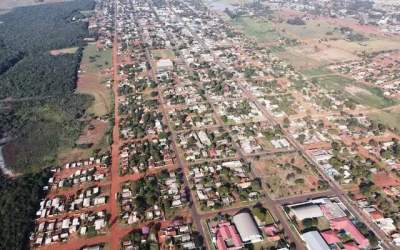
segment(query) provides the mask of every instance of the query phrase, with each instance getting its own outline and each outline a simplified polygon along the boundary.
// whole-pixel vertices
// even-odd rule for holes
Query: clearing
[[[78,47],[70,47],[72,48],[67,48],[55,50],[51,50],[50,53],[51,55],[56,56],[66,54],[75,54],[78,49]]]
[[[110,86],[107,86],[107,81],[111,79],[111,73],[110,68],[112,64],[111,51],[110,49],[98,49],[95,43],[89,43],[85,48],[83,52],[83,56],[80,71],[77,90],[80,93],[92,95],[95,99],[92,105],[88,110],[88,112],[100,117],[109,113],[111,106],[111,93]]]
[[[258,18],[244,17],[240,17],[235,19],[230,20],[231,24],[238,29],[248,36],[255,38],[259,42],[272,42],[277,40],[281,37],[274,27],[270,22],[262,20]]]
[[[261,176],[259,176],[266,185],[270,193],[268,194],[273,198],[278,198],[314,192],[320,189],[323,189],[320,182],[321,181],[317,174],[313,171],[312,167],[302,156],[297,153],[289,153],[291,154],[276,155],[271,158],[262,158],[254,162],[254,164]]]

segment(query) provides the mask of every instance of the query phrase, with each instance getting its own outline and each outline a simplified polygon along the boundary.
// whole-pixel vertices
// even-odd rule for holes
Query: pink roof
[[[276,234],[277,230],[275,226],[273,225],[269,226],[264,227],[264,232],[269,236],[274,236]]]
[[[353,241],[352,243],[348,243],[344,244],[344,246],[345,250],[360,250],[360,248],[356,246],[356,245]]]
[[[348,218],[339,218],[330,221],[334,230],[344,230],[349,234],[350,234],[353,239],[357,242],[360,247],[364,247],[368,246],[369,242],[359,231]]]
[[[217,249],[220,250],[226,250],[227,248],[225,242],[225,240],[232,240],[234,247],[242,247],[242,243],[239,235],[235,227],[228,222],[226,222],[218,225],[219,228],[218,228],[216,232],[217,244]]]
[[[326,231],[322,232],[321,233],[322,236],[328,244],[333,244],[341,241],[340,240],[339,238],[338,238],[336,233],[331,230]]]

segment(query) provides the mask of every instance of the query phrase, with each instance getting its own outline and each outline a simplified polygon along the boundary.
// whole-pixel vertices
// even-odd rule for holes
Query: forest
[[[94,9],[94,0],[77,0],[61,3],[40,5],[27,7],[17,8],[10,12],[0,16],[0,109],[0,137],[13,138],[3,149],[4,157],[8,167],[19,173],[36,171],[56,163],[58,150],[62,147],[72,147],[84,124],[84,114],[92,99],[88,96],[75,94],[77,75],[84,45],[84,38],[89,36],[87,17],[80,12]],[[54,49],[60,49],[74,47],[80,48],[73,54],[51,55],[50,51]]]
[[[48,171],[43,171],[42,173],[30,174],[14,179],[8,179],[0,173],[0,222],[2,226],[0,228],[0,249],[10,249],[17,250],[28,249],[27,245],[29,234],[32,230],[34,225],[33,219],[39,204],[38,201],[44,197],[43,187],[47,182],[49,175]]]

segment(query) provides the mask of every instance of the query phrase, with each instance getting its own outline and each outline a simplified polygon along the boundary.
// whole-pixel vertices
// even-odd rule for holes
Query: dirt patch
[[[400,180],[391,175],[384,172],[381,172],[374,174],[372,177],[374,184],[382,188],[389,187],[393,187],[400,186]]]
[[[363,89],[353,85],[349,86],[346,86],[345,89],[347,92],[355,96],[360,95],[360,94],[363,95],[373,95],[370,92],[365,89]]]
[[[79,49],[76,47],[71,47],[73,48],[68,48],[55,50],[51,50],[50,53],[51,55],[55,56],[67,54],[72,54],[77,53],[75,52]]]
[[[266,185],[270,192],[270,196],[274,198],[303,194],[317,191],[318,189],[320,179],[316,173],[314,173],[310,165],[306,162],[304,158],[297,154],[289,154],[267,159],[262,159],[254,162],[254,166],[259,174],[259,176]]]
[[[77,92],[80,93],[87,94],[93,96],[95,100],[92,106],[88,109],[88,113],[92,113],[95,115],[100,117],[105,115],[109,112],[111,105],[111,97],[110,93],[111,93],[110,89],[100,82],[102,78],[99,74],[93,73],[84,73],[79,76],[78,83]]]

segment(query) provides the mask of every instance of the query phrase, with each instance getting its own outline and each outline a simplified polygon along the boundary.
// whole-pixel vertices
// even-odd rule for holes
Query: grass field
[[[88,110],[88,112],[100,117],[106,115],[109,111],[111,107],[111,91],[104,83],[110,76],[109,70],[112,65],[112,61],[111,50],[98,51],[95,43],[91,43],[83,50],[83,56],[81,66],[81,72],[79,76],[78,87],[78,92],[91,95],[96,99]]]
[[[395,111],[382,111],[384,110],[375,112],[369,114],[370,119],[381,123],[389,127],[394,128],[395,128],[400,131],[400,110],[399,112]]]
[[[332,74],[333,75],[328,75],[313,77],[313,81],[317,80],[317,84],[322,87],[329,90],[343,91],[346,96],[354,101],[359,104],[375,108],[382,108],[394,105],[397,103],[393,100],[384,96],[382,90],[378,88],[366,86],[356,82],[352,79],[348,78],[338,75]],[[314,70],[310,73],[318,73],[318,70]]]
[[[241,17],[230,21],[232,24],[247,35],[251,37],[256,39],[259,42],[271,42],[279,39],[280,37],[279,33],[277,32],[273,26],[269,22],[258,19],[247,17]]]
[[[329,41],[328,44],[333,47],[342,49],[343,50],[353,53],[359,53],[363,51],[369,52],[373,52],[385,50],[389,50],[400,49],[400,41],[396,40],[392,40],[381,38],[383,39],[372,39],[361,43],[357,42],[353,42],[342,40],[333,41]]]
[[[90,43],[85,47],[82,59],[82,64],[86,66],[85,70],[90,73],[95,72],[97,72],[105,69],[111,67],[112,63],[112,50],[110,49],[102,50],[98,51],[96,45],[96,43]]]
[[[332,74],[333,72],[328,69],[324,67],[320,66],[321,67],[307,69],[302,71],[301,73],[308,77],[314,77],[324,75]]]
[[[277,28],[282,31],[283,31],[290,36],[300,39],[312,39],[331,38],[335,38],[340,39],[344,37],[339,32],[333,32],[334,31],[335,26],[330,24],[325,21],[321,20],[306,20],[306,25],[292,25],[285,22],[277,23]],[[332,35],[327,35],[327,32],[332,32]]]
[[[175,54],[172,50],[168,49],[158,49],[156,50],[151,50],[152,54],[156,60],[161,59],[170,59],[172,60],[176,58]]]

